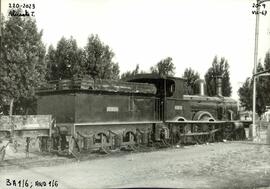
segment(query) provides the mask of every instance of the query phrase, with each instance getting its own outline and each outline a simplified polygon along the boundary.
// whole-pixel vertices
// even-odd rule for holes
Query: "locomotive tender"
[[[201,143],[219,141],[225,139],[245,139],[244,130],[241,124],[237,120],[237,105],[236,101],[230,98],[219,95],[214,97],[210,97],[203,94],[204,90],[204,85],[202,80],[197,81],[200,87],[200,94],[196,95],[185,95],[185,79],[174,77],[160,77],[159,75],[147,74],[139,74],[125,82],[121,81],[97,80],[88,79],[66,80],[47,84],[47,86],[36,91],[38,96],[38,101],[37,113],[41,115],[52,115],[56,122],[51,136],[53,140],[49,143],[54,148],[60,150],[69,150],[69,152],[88,150],[100,148],[111,148],[127,146],[132,146],[136,144],[152,144],[157,142],[165,144],[194,143]],[[43,145],[45,149],[49,147],[47,139],[43,137],[43,141],[48,145]],[[218,91],[220,91],[220,82],[218,86]]]
[[[37,115],[23,116],[0,116],[0,143],[5,138],[12,138],[13,142],[22,141],[26,138],[27,148],[34,146],[43,151],[69,152],[75,156],[79,152],[100,149],[105,151],[109,149],[128,147],[132,148],[139,145],[160,145],[215,142],[216,141],[245,139],[245,133],[242,124],[238,121],[237,102],[230,98],[221,96],[221,78],[218,78],[217,90],[218,92],[217,96],[211,97],[204,94],[204,80],[198,80],[197,85],[199,88],[197,95],[187,95],[186,90],[185,79],[174,77],[162,77],[158,75],[150,74],[138,74],[125,82],[121,81],[84,79],[63,80],[50,82],[44,86],[36,90],[37,97]]]

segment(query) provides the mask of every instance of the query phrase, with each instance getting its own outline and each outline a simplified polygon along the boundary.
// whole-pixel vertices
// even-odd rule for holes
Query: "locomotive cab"
[[[168,120],[183,121],[190,118],[191,117],[188,112],[190,112],[190,107],[189,105],[183,98],[185,91],[185,79],[181,78],[173,77],[163,77],[157,74],[139,74],[128,80],[129,82],[146,83],[150,83],[155,85],[157,89],[156,96],[158,98],[155,104],[156,108],[155,109],[159,112],[160,118],[161,120],[165,122]]]
[[[156,96],[161,97],[167,97],[182,98],[184,94],[183,88],[184,86],[184,79],[180,78],[172,77],[162,77],[156,74],[138,74],[132,78],[127,80],[128,82],[145,83],[150,83],[155,85],[157,89]]]

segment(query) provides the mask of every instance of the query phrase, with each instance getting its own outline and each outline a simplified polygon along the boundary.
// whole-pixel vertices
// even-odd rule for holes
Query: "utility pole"
[[[254,66],[253,75],[256,75],[257,71],[257,67],[258,51],[258,46],[259,28],[259,10],[260,12],[259,0],[257,0],[257,12],[256,16],[255,33],[255,40],[254,57]],[[254,77],[253,80],[253,107],[252,122],[252,140],[255,136],[256,128],[256,77]]]
[[[258,51],[258,47],[259,29],[259,22],[260,8],[261,4],[267,1],[270,1],[270,0],[257,0],[256,9],[256,16],[255,33],[255,40],[254,57],[254,65],[253,76],[256,76],[253,79],[253,116],[252,121],[253,119],[252,126],[252,138],[254,139],[256,131],[256,96],[256,81],[257,69]]]

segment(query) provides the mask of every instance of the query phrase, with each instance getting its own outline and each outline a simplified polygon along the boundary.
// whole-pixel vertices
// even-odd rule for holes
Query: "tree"
[[[223,56],[218,62],[218,58],[216,55],[212,63],[212,67],[210,67],[205,75],[206,86],[207,92],[209,96],[214,96],[217,94],[216,87],[216,80],[218,76],[221,76],[222,78],[222,95],[225,96],[231,96],[232,90],[230,80],[229,65],[226,59]]]
[[[270,87],[269,82],[270,84],[270,76],[265,76],[263,77],[259,77],[259,83],[261,86],[261,92],[264,92],[263,97],[265,101],[265,106],[269,106],[270,104],[270,94],[269,96]],[[265,71],[270,70],[270,49],[266,54],[264,60],[263,69],[261,70]]]
[[[34,113],[35,107],[35,99],[34,88],[40,86],[45,79],[46,66],[44,61],[46,49],[41,40],[42,35],[42,31],[38,31],[35,21],[30,17],[24,17],[14,16],[7,19],[8,20],[3,20],[2,41],[0,72],[0,99],[3,105],[10,102],[10,115],[13,111],[12,109],[14,101],[14,113],[28,113],[29,109],[33,111],[29,113]]]
[[[266,94],[264,96],[266,104],[266,106],[270,106],[270,94],[269,96],[270,88],[270,76],[265,76],[267,77],[262,77],[263,81],[263,87],[262,92],[263,90]],[[264,63],[264,70],[270,70],[270,49],[266,54],[265,56]]]
[[[151,72],[155,74],[158,74],[163,77],[166,76],[174,76],[175,72],[175,67],[172,61],[172,58],[170,57],[168,57],[160,61],[154,66],[150,68]]]
[[[252,80],[249,78],[248,77],[244,83],[243,83],[242,87],[239,88],[238,93],[240,97],[240,100],[241,106],[245,107],[246,110],[252,110],[252,95],[253,93],[251,85],[252,85]]]
[[[46,79],[48,80],[52,80],[57,79],[57,72],[58,72],[56,64],[55,50],[53,46],[51,45],[50,45],[47,52],[45,59],[47,67]]]
[[[270,68],[270,50],[266,53],[264,61],[264,66],[265,70],[269,70]]]
[[[240,99],[240,103],[245,109],[246,110],[252,110],[253,104],[253,86],[254,78],[247,78],[243,85],[239,88],[238,92]],[[264,94],[265,96],[264,87],[264,78],[258,78],[256,82],[256,94],[257,92],[256,101],[256,109],[258,114],[261,115],[265,110],[265,99]],[[257,72],[260,72],[264,70],[264,69],[261,63],[259,61],[259,63],[257,66]]]
[[[183,77],[184,78],[186,79],[187,90],[188,94],[192,95],[195,94],[195,81],[200,78],[199,73],[194,71],[194,70],[190,68],[186,68],[184,72]]]
[[[62,37],[58,43],[56,48],[55,50],[53,46],[49,46],[47,56],[46,54],[46,59],[48,70],[47,80],[56,80],[67,79],[78,76],[78,77],[82,74],[82,70],[81,68],[83,57],[83,53],[82,49],[78,48],[76,40],[72,37],[69,39]]]
[[[113,52],[108,45],[106,45],[99,39],[98,35],[92,35],[88,38],[88,42],[84,50],[84,57],[82,67],[83,65],[84,75],[88,75],[95,79],[119,79],[119,68],[118,63],[113,62],[112,60],[114,56]]]
[[[67,39],[63,37],[61,39],[58,43],[56,49],[52,46],[49,47],[48,52],[46,56],[46,59],[48,70],[47,80],[56,80],[85,77],[85,76],[96,79],[119,79],[119,68],[118,64],[112,61],[114,54],[108,45],[102,43],[97,35],[92,35],[88,39],[88,43],[84,49],[80,49],[77,45],[77,41],[73,38]]]
[[[257,77],[256,82],[256,94],[257,92],[256,99],[256,112],[260,115],[265,112],[265,108],[270,105],[270,99],[269,94],[270,88],[269,84],[270,80],[269,76],[267,77]],[[250,79],[249,77],[244,84],[239,88],[238,92],[240,99],[241,106],[242,106],[247,110],[252,110],[253,101],[253,84],[254,78]],[[263,66],[261,62],[258,63],[257,68],[257,72],[266,71],[264,70],[269,70],[270,66],[270,51],[268,52],[267,52],[264,60],[264,64]]]
[[[122,74],[121,76],[121,80],[125,80],[129,78],[131,78],[136,75],[138,74],[142,74],[145,73],[145,72],[141,70],[140,72],[139,69],[139,65],[137,64],[135,69],[132,71],[128,71]]]

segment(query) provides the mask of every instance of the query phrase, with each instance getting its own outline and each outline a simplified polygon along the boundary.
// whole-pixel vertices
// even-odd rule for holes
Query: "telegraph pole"
[[[257,11],[256,16],[255,33],[255,40],[254,57],[254,66],[253,75],[256,75],[257,71],[258,47],[259,28],[259,20],[260,2],[261,1],[257,0]],[[256,131],[256,98],[256,77],[254,77],[253,80],[253,112],[252,117],[253,115],[252,121],[253,119],[252,126],[252,138],[256,137],[254,136]]]
[[[256,129],[256,110],[256,81],[257,69],[258,51],[258,47],[259,29],[259,21],[260,9],[261,4],[267,1],[270,1],[270,0],[257,0],[256,9],[256,16],[255,33],[255,40],[254,57],[254,67],[253,74],[255,77],[253,79],[253,116],[252,121],[253,119],[252,126],[252,137],[254,140]]]

